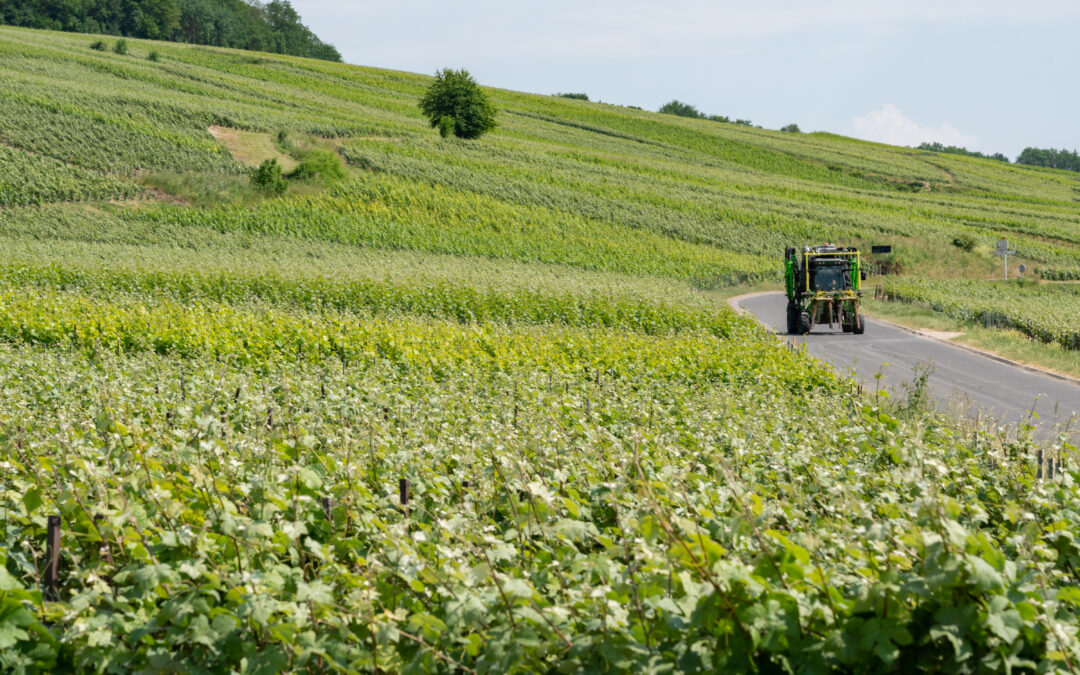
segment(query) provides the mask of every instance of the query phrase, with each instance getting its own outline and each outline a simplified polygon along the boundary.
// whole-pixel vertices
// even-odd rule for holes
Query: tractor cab
[[[804,246],[800,252],[791,247],[785,250],[785,277],[788,302],[788,332],[792,334],[805,334],[815,324],[839,324],[844,332],[863,333],[864,325],[858,311],[859,301],[862,291],[860,282],[866,278],[861,269],[861,258],[857,248],[823,244],[816,246]]]

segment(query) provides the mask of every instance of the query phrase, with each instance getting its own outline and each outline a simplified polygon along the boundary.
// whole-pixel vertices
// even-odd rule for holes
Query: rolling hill
[[[500,127],[475,142],[439,138],[416,110],[426,76],[274,55],[131,40],[127,56],[91,50],[92,36],[0,27],[0,560],[0,663],[6,670],[352,672],[1008,670],[1070,671],[1079,657],[1076,449],[1064,443],[1039,449],[1026,436],[959,426],[917,406],[868,394],[717,305],[712,289],[779,278],[783,246],[818,240],[894,244],[892,264],[929,278],[990,271],[994,241],[1006,233],[1025,262],[1065,272],[1080,268],[1080,181],[1075,174],[867,143],[827,134],[790,134],[553,97],[490,89]],[[342,158],[345,179],[294,180],[279,198],[256,192],[248,178],[251,166],[272,158],[300,166],[318,151]],[[951,245],[960,234],[974,238],[972,252]]]

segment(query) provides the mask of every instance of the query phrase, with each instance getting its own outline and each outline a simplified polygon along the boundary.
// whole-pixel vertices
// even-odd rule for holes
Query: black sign
[[[873,245],[871,252],[874,254],[887,254],[891,253],[891,245]]]

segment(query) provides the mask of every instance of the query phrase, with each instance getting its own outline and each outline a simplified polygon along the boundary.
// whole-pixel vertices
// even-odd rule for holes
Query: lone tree
[[[419,107],[428,119],[433,128],[439,128],[441,134],[445,137],[452,133],[459,138],[474,139],[496,126],[496,110],[472,77],[466,70],[444,69],[436,73],[436,77],[419,103]]]

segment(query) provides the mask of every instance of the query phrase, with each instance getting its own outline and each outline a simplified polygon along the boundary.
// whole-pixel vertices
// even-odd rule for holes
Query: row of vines
[[[935,311],[956,319],[990,327],[1016,330],[1035,340],[1074,350],[1080,349],[1080,327],[1077,322],[1080,311],[1080,287],[1071,284],[1057,285],[1040,285],[1036,283],[1002,282],[974,280],[930,280],[896,276],[883,281],[881,287],[890,299],[924,305]]]
[[[168,670],[487,672],[665,670],[1024,670],[1065,673],[1079,657],[1075,569],[1080,553],[1073,537],[1080,498],[1070,472],[1077,460],[1070,445],[1050,450],[1063,471],[1055,481],[1037,482],[1033,448],[992,431],[961,435],[929,417],[901,420],[738,319],[722,337],[691,326],[658,338],[627,328],[465,324],[434,319],[341,317],[249,302],[175,304],[70,287],[63,291],[7,291],[0,297],[1,463],[0,663],[5,669]],[[49,515],[61,517],[60,572],[56,598],[42,596]]]

